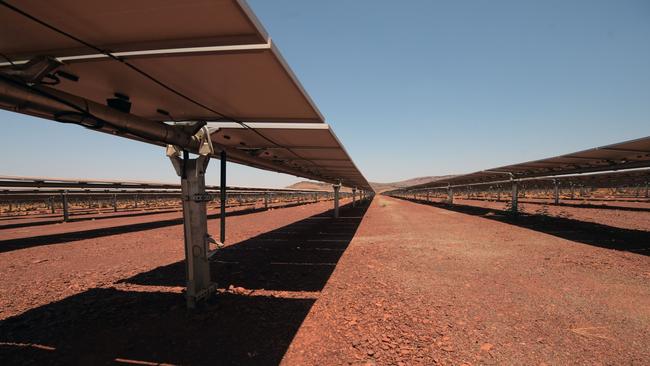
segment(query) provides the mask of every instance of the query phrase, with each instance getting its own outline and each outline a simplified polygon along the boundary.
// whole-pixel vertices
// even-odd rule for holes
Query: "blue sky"
[[[363,173],[372,181],[393,181],[419,176],[468,172],[530,160],[650,135],[650,1],[430,1],[354,1],[252,0],[248,1],[295,72]],[[0,138],[0,174],[168,181],[178,180],[162,149],[66,125],[0,111],[0,120],[4,131]],[[299,180],[294,177],[232,165],[229,184],[256,186],[283,186]],[[207,179],[218,181],[218,165],[215,160]]]

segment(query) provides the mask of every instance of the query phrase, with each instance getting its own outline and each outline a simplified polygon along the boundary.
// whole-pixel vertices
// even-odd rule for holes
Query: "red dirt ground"
[[[582,221],[597,223],[622,228],[650,231],[650,208],[648,204],[638,203],[626,203],[627,207],[623,207],[615,208],[611,206],[607,208],[589,208],[566,206],[563,205],[557,206],[550,204],[537,203],[523,200],[519,202],[519,207],[520,211],[530,214],[534,214],[538,213],[545,207],[546,215],[557,217],[564,217]],[[455,199],[454,202],[461,205],[468,205],[500,210],[504,210],[506,206],[506,201],[485,201],[477,200]],[[636,208],[640,209],[638,212],[629,208],[635,209]]]
[[[70,211],[70,217],[69,222],[73,222],[87,220],[97,220],[109,218],[136,216],[173,212],[181,212],[182,208],[180,204],[171,203],[166,205],[152,205],[148,206],[142,205],[138,208],[128,207],[119,207],[118,211],[114,212],[112,208],[76,209]],[[12,227],[36,226],[63,222],[63,215],[61,209],[54,213],[42,211],[30,211],[15,213],[12,215],[5,213],[0,216],[0,230]],[[241,203],[231,202],[227,208],[228,212],[233,211],[261,209],[265,206],[261,202]],[[271,199],[269,202],[269,208],[278,208],[286,206],[291,206],[299,204],[298,202],[286,202]],[[218,212],[219,206],[215,204],[209,204],[209,214]],[[321,197],[320,201],[326,200]]]
[[[286,364],[317,364],[326,360],[329,364],[358,363],[390,365],[397,364],[519,364],[523,365],[604,364],[647,364],[650,356],[650,261],[647,256],[582,244],[514,225],[434,207],[379,196],[373,203],[355,237],[298,333],[284,359]]]
[[[229,243],[212,265],[222,293],[197,311],[185,311],[182,295],[183,275],[181,226],[172,222],[157,227],[156,215],[146,216],[150,226],[107,225],[99,230],[94,226],[114,219],[78,222],[72,232],[37,227],[38,234],[52,230],[49,235],[33,241],[34,232],[20,234],[0,231],[0,364],[266,364],[307,365],[372,364],[384,365],[481,364],[561,365],[566,364],[645,365],[650,356],[650,265],[648,233],[606,222],[578,224],[571,218],[521,216],[516,220],[480,207],[436,207],[381,196],[368,207],[343,207],[338,221],[328,217],[331,201],[230,217]]]

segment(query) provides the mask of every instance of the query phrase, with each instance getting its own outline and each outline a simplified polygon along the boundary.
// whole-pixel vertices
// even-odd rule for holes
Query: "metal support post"
[[[210,243],[214,243],[220,246],[208,233],[207,220],[207,205],[213,198],[205,191],[205,174],[210,158],[214,152],[207,128],[201,130],[195,135],[200,142],[199,157],[195,159],[190,159],[188,150],[182,150],[182,158],[180,148],[173,145],[167,145],[166,155],[170,158],[176,172],[181,177],[181,189],[183,213],[183,219],[185,250],[185,261],[187,280],[186,298],[188,308],[194,308],[199,300],[206,298],[217,290],[217,285],[211,281],[209,257],[214,253],[210,250]],[[226,178],[222,169],[222,181]],[[221,188],[224,193],[225,183]],[[221,158],[226,158],[224,153]]]
[[[340,184],[336,184],[338,185],[333,185],[334,195],[334,211],[333,216],[334,218],[338,218],[339,216],[339,193],[341,186]]]
[[[353,197],[352,207],[356,207],[356,188],[353,188],[352,191],[352,199]]]
[[[559,188],[559,184],[557,180],[553,180],[554,190],[554,203],[555,205],[559,205],[560,201]]]
[[[265,210],[268,210],[269,206],[269,192],[265,192],[264,195],[264,206]]]
[[[448,186],[447,191],[448,191],[448,195],[447,202],[449,204],[453,204],[453,197],[454,193],[453,192],[453,188],[450,186]]]
[[[207,228],[207,212],[205,197],[205,180],[204,171],[207,166],[207,158],[202,157],[195,159],[184,158],[184,168],[186,176],[182,178],[183,212],[184,220],[187,279],[187,301],[188,307],[193,308],[198,300],[209,295],[211,283],[208,257],[209,253],[209,246]]]
[[[210,195],[205,192],[205,174],[209,161],[209,155],[201,155],[195,159],[190,159],[188,152],[184,150],[182,160],[179,154],[179,148],[168,144],[167,155],[171,160],[177,173],[181,178],[181,184],[183,215],[187,282],[186,297],[188,308],[194,308],[199,300],[207,297],[216,291],[216,284],[211,281],[209,257],[211,253],[209,245],[214,241],[207,232],[207,204],[211,199]]]
[[[69,211],[68,192],[69,191],[65,190],[64,191],[62,194],[63,218],[64,223],[65,222],[68,222],[69,218]]]
[[[113,211],[116,212],[117,212],[117,194],[113,194],[112,201]]]
[[[226,188],[227,181],[226,176],[227,155],[225,150],[222,150],[220,154],[220,241],[223,245],[225,243],[226,235],[226,203],[227,199]]]
[[[513,215],[516,215],[518,211],[518,185],[517,181],[511,178],[512,186],[512,196],[511,207],[511,211]]]
[[[138,207],[138,196],[136,193],[134,196],[134,205],[137,210]]]
[[[55,212],[55,210],[54,197],[50,197],[49,200],[49,204],[51,213],[54,214]]]

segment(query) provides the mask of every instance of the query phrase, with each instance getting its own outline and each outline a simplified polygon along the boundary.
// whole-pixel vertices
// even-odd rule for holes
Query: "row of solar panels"
[[[0,72],[0,108],[69,123],[76,123],[101,131],[160,145],[172,142],[195,152],[197,147],[189,143],[186,130],[168,126],[173,122],[208,122],[212,140],[218,148],[225,148],[229,160],[259,168],[371,191],[372,189],[286,63],[260,23],[244,1],[234,0],[187,2],[150,0],[117,2],[62,0],[53,5],[40,1],[7,1],[0,3],[0,22],[2,26]]]
[[[584,184],[592,184],[596,183],[612,186],[623,184],[643,185],[650,181],[650,172],[645,168],[650,167],[650,137],[633,140],[609,145],[550,158],[510,165],[442,179],[426,183],[403,188],[398,191],[408,191],[471,185],[496,184],[506,183],[511,179],[516,179],[520,181],[533,181],[559,179]]]
[[[177,191],[181,189],[181,185],[160,182],[130,181],[93,180],[46,177],[1,176],[0,177],[0,190],[15,191],[22,189],[42,190],[45,189],[67,189],[84,190],[100,192],[104,190],[152,191],[159,192],[172,191]],[[302,189],[280,188],[240,187],[230,186],[226,190],[233,192],[249,192],[256,193],[273,192],[296,193],[314,193],[331,192],[331,190],[308,190]],[[220,186],[206,185],[207,191],[215,191],[220,189]]]

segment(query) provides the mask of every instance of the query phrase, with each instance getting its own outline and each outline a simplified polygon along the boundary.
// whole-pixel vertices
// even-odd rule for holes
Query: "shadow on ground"
[[[519,199],[519,204],[530,204],[554,206],[597,209],[626,211],[645,212],[649,212],[650,208],[642,207],[618,206],[606,201],[602,204],[595,204],[571,202],[562,202],[555,204],[550,201],[542,202],[544,201],[534,201],[523,199]],[[463,198],[463,200],[477,201],[479,202],[483,201],[501,202],[506,203],[506,200],[489,200],[477,198]],[[643,203],[648,203],[648,201],[637,200],[635,201],[628,201],[626,202]],[[422,201],[422,203],[426,203],[426,201]]]
[[[175,225],[179,225],[183,223],[182,217],[169,219],[148,222],[135,224],[129,224],[89,230],[37,236],[22,238],[4,240],[0,240],[0,253],[32,247],[39,246],[73,242],[75,241],[95,238],[112,235],[155,229]],[[265,207],[257,208],[243,209],[235,211],[227,212],[227,216],[238,216],[257,212],[266,211]],[[272,209],[293,207],[306,204],[307,203],[294,203],[281,206],[273,206]],[[219,218],[220,214],[210,214],[207,219],[212,219]],[[114,216],[106,218],[116,218],[125,216]],[[160,212],[152,214],[159,214]]]
[[[650,255],[650,232],[639,230],[619,228],[606,225],[567,218],[536,214],[521,214],[514,216],[502,210],[466,205],[455,204],[451,205],[445,203],[408,199],[404,199],[409,201],[432,206],[452,211],[481,217],[541,232],[565,239],[604,248],[613,249],[632,252],[645,255]]]
[[[212,262],[213,280],[225,288],[231,285],[248,289],[282,290],[289,291],[320,291],[333,271],[339,259],[351,241],[367,209],[367,205],[354,208],[349,204],[342,207],[340,218],[333,221],[331,210],[257,236],[236,244],[225,247],[214,256]],[[185,273],[184,262],[180,261],[121,281],[138,285],[185,286]]]
[[[248,295],[220,294],[196,311],[186,311],[184,297],[176,293],[123,291],[111,288],[89,290],[61,301],[39,307],[0,322],[0,364],[68,365],[135,364],[151,365],[160,363],[194,365],[234,364],[239,365],[271,365],[279,363],[315,300],[311,298]],[[278,289],[294,291],[316,291],[323,288],[340,257],[352,239],[368,206],[354,208],[348,205],[341,208],[341,218],[335,220],[329,217],[331,212],[320,214],[223,249],[214,264],[215,277],[223,288],[231,284],[252,289]],[[146,285],[183,285],[184,267],[182,261],[122,281]]]
[[[92,216],[84,217],[71,217],[68,222],[94,221],[98,220],[130,217],[145,216],[176,212],[180,212],[181,208],[173,208],[175,209],[170,209],[154,211],[145,211],[131,212],[133,213],[126,212],[119,214],[113,214],[105,212]],[[51,218],[47,220],[26,222],[16,223],[0,224],[0,230],[18,228],[50,225],[64,222],[62,217],[52,215],[44,218]],[[27,215],[23,216],[16,216],[16,219],[40,218],[37,216],[30,216]],[[89,215],[93,213],[88,213]]]
[[[188,312],[181,294],[153,292],[128,292],[111,289],[94,289],[30,311],[1,323],[0,357],[3,365],[45,364],[72,365],[134,364],[150,365],[162,363],[192,365],[223,364],[278,364],[315,299],[287,299],[257,296],[240,296],[223,294],[200,311]]]

